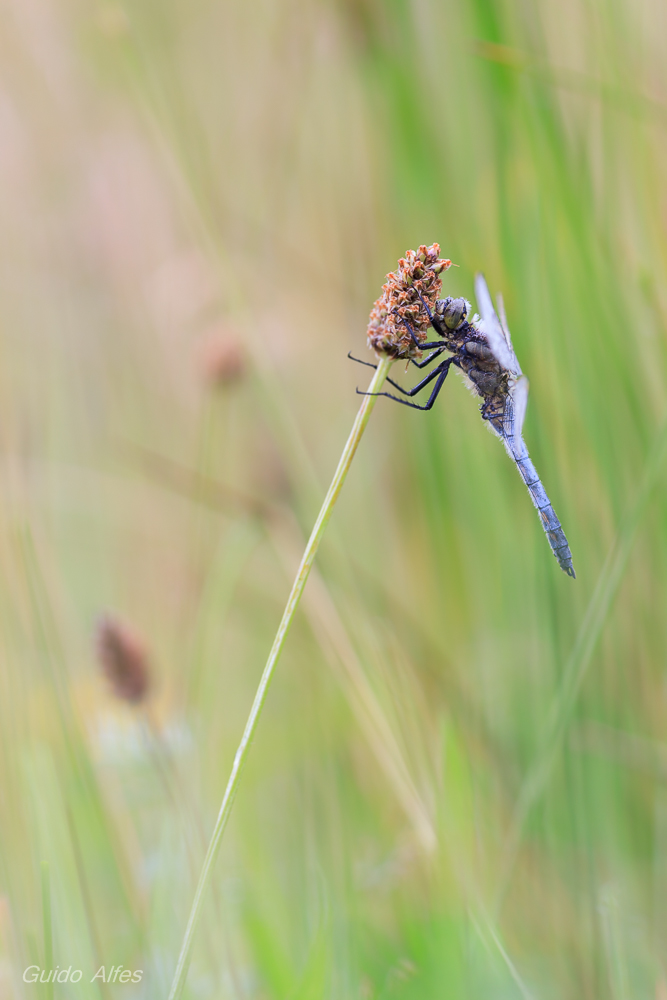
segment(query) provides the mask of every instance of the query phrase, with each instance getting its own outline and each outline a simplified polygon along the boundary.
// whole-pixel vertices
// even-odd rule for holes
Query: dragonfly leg
[[[437,327],[435,327],[433,314],[427,302],[418,290],[419,289],[415,289],[420,300],[427,314],[430,323],[437,329]]]
[[[420,342],[417,338],[411,325],[402,315],[399,320],[405,325],[414,344],[421,350],[429,350],[435,348],[442,348],[443,346],[441,341],[431,342]],[[398,310],[394,310],[395,314]]]
[[[387,377],[386,381],[393,386],[402,393],[407,394],[411,394],[391,378]],[[377,365],[355,358],[349,352],[347,357],[356,362],[376,369]]]
[[[443,352],[447,348],[441,347],[435,350],[426,358],[420,361],[415,361],[414,359],[410,359],[411,363],[417,368],[422,369],[426,367],[429,363]]]
[[[428,357],[420,361],[417,361],[411,358],[407,360],[418,368],[423,369],[437,357],[443,353],[446,348],[443,346],[432,352]],[[377,369],[377,365],[374,364],[355,357],[349,351],[347,356],[349,359],[361,364]]]
[[[491,401],[487,401],[482,404],[480,408],[480,412],[482,419],[489,421],[503,416],[503,411],[498,409],[494,412],[491,412]]]
[[[422,369],[443,352],[445,349],[444,347],[436,350],[423,360],[418,362],[413,359],[409,359],[416,367]],[[357,358],[348,352],[348,358],[363,365],[377,369],[377,365]],[[390,378],[387,378],[386,381],[403,393],[406,393],[403,387]]]
[[[373,369],[377,369],[377,365],[370,362],[364,361],[355,357],[349,351],[347,356],[349,359],[366,366],[372,367]]]
[[[427,314],[430,324],[440,336],[446,336],[446,328],[440,317],[434,315],[430,308],[428,303],[417,289],[415,289]],[[458,329],[461,330],[465,322],[465,320],[460,325]]]
[[[410,390],[399,389],[404,395],[412,397],[418,393],[435,379],[435,384],[427,402],[423,406],[409,402],[385,392],[372,394],[363,392],[357,389],[357,394],[384,396],[409,407],[421,410],[430,410],[434,404],[447,376],[450,367],[452,363],[458,364],[458,358],[450,357],[431,372],[419,383]]]

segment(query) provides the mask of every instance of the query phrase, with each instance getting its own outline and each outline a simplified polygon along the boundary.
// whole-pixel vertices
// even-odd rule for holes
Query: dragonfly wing
[[[502,421],[502,433],[501,435],[507,451],[511,458],[516,461],[520,454],[520,447],[521,437],[516,435],[516,420],[514,402],[511,393],[508,393],[505,398],[504,410]]]
[[[526,376],[522,375],[517,380],[511,392],[514,409],[514,432],[517,438],[521,438],[524,421],[527,407],[529,387],[529,382]]]
[[[514,351],[507,321],[503,298],[500,292],[497,296],[497,301],[500,324],[507,347],[513,359],[512,371],[519,375],[523,374],[522,373],[518,360]]]
[[[475,278],[475,291],[478,305],[482,318],[481,330],[486,338],[488,344],[496,359],[503,368],[510,371],[514,370],[515,359],[512,351],[508,348],[503,329],[494,308],[486,282],[482,274],[478,273]]]
[[[520,376],[513,384],[505,397],[505,401],[502,422],[502,435],[507,451],[516,462],[527,452],[522,437],[522,431],[527,405],[529,384],[526,376]]]

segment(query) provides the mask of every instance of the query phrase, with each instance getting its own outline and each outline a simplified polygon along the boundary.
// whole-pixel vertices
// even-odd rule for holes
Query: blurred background
[[[83,969],[82,982],[54,988],[60,997],[166,997],[199,870],[249,707],[304,545],[371,372],[346,360],[348,349],[365,359],[368,311],[399,255],[434,240],[457,265],[444,276],[444,294],[471,296],[476,269],[503,293],[516,349],[531,384],[526,441],[570,541],[578,580],[560,573],[521,480],[460,380],[453,377],[428,415],[379,401],[331,524],[276,676],[217,866],[186,989],[188,998],[282,1000],[430,998],[667,998],[667,525],[666,520],[667,8],[655,0],[315,0],[135,0],[3,0],[0,46],[0,997],[51,995],[21,980],[27,965]],[[140,984],[89,982],[96,970],[121,965],[144,973]]]

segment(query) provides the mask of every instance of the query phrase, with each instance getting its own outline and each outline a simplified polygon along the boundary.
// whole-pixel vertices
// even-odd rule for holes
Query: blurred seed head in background
[[[246,372],[247,364],[238,334],[224,324],[220,324],[204,335],[200,346],[198,359],[201,376],[204,382],[211,387],[224,388],[242,380]]]
[[[150,672],[146,649],[135,630],[114,616],[105,613],[97,623],[95,637],[95,647],[98,661],[111,692],[116,698],[136,705],[145,700],[150,690]]]

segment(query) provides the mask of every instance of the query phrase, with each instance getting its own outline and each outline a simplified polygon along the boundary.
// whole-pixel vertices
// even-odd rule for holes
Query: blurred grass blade
[[[306,612],[323,654],[328,659],[344,688],[346,697],[377,760],[398,799],[422,849],[430,854],[437,845],[436,832],[427,806],[416,787],[396,737],[366,674],[324,579],[315,567],[305,599]],[[287,570],[294,565],[297,548],[297,527],[290,531],[286,531],[276,537],[277,547]]]
[[[388,374],[393,359],[385,357],[380,361],[362,402],[337,468],[307,545],[268,659],[262,675],[242,738],[237,751],[218,817],[201,872],[168,1000],[179,1000],[185,984],[191,952],[205,894],[209,884],[222,839],[231,811],[246,760],[268,692],[268,688],[298,606],[321,540],[376,401],[377,395]]]
[[[667,451],[667,419],[665,419],[655,438],[646,461],[641,483],[634,502],[620,526],[614,543],[606,559],[572,651],[566,665],[559,691],[547,723],[541,749],[524,783],[516,804],[506,848],[506,859],[501,892],[506,888],[516,856],[524,827],[529,815],[546,788],[558,758],[586,672],[624,574],[638,527],[663,465]]]
[[[478,935],[484,946],[490,953],[497,952],[508,971],[510,976],[520,993],[523,1000],[536,1000],[535,996],[528,988],[519,973],[501,941],[494,927],[485,915],[481,915],[483,927],[471,911],[470,919]],[[492,941],[490,946],[487,936]]]
[[[609,986],[611,1000],[630,1000],[631,994],[628,987],[628,974],[622,928],[622,909],[613,887],[605,884],[601,891],[598,906],[603,942],[606,955]]]

